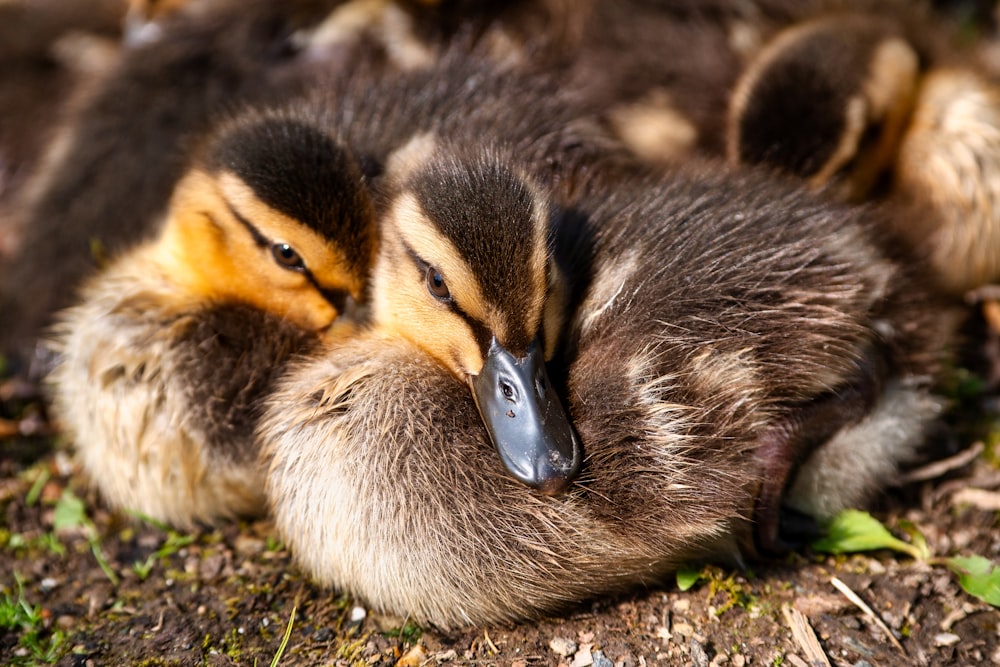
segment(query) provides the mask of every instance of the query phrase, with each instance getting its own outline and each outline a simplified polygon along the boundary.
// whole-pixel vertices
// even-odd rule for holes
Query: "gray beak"
[[[582,459],[582,449],[547,375],[541,345],[535,340],[524,357],[516,358],[493,338],[482,371],[470,380],[477,407],[505,467],[519,481],[547,495],[557,494],[565,490],[578,473]]]

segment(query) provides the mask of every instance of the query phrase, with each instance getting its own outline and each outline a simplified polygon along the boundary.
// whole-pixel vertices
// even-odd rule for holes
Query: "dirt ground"
[[[706,567],[698,584],[682,593],[672,580],[625,598],[597,600],[560,617],[509,627],[476,627],[448,635],[369,612],[362,603],[314,586],[298,571],[266,522],[227,526],[218,530],[181,535],[137,518],[109,513],[75,475],[69,449],[50,433],[37,400],[20,398],[21,386],[10,379],[0,386],[1,426],[8,431],[0,443],[0,663],[78,665],[378,665],[469,664],[598,666],[687,665],[777,666],[1000,665],[1000,611],[964,593],[950,571],[888,552],[834,557],[806,552],[749,572]],[[989,445],[974,460],[932,480],[896,488],[877,516],[898,533],[908,520],[922,532],[935,555],[978,554],[997,560],[1000,555],[1000,449]],[[994,430],[996,398],[979,396],[956,420],[965,426],[953,438],[961,447]],[[835,577],[873,609],[877,622],[833,585]],[[285,650],[280,649],[286,629],[291,629]],[[41,435],[17,434],[34,429]]]

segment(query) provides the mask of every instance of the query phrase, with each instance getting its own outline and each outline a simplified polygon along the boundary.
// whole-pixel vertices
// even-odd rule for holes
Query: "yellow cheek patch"
[[[423,276],[419,275],[400,238],[391,230],[387,229],[380,258],[373,273],[373,317],[376,325],[381,329],[409,340],[437,359],[459,378],[479,372],[483,362],[481,353],[472,331],[466,321],[447,305],[436,301],[428,292]]]
[[[207,299],[240,301],[284,317],[306,328],[319,329],[328,325],[339,314],[304,273],[279,265],[273,256],[271,246],[276,243],[286,243],[298,253],[318,285],[325,289],[340,290],[359,296],[364,291],[365,276],[356,275],[347,269],[349,265],[336,241],[324,238],[311,229],[265,204],[236,176],[226,173],[217,177],[195,169],[181,181],[176,189],[156,255],[170,276],[189,291]]]
[[[363,294],[366,277],[351,269],[352,263],[348,261],[348,254],[356,249],[347,247],[336,239],[327,238],[295,219],[269,206],[260,200],[244,182],[233,174],[225,173],[219,179],[221,191],[234,210],[256,227],[258,231],[272,243],[285,243],[292,247],[302,258],[306,267],[322,288],[344,290],[359,298]],[[370,265],[372,258],[366,257],[354,265]],[[278,268],[288,273],[293,272],[275,263]]]
[[[487,305],[476,275],[449,239],[441,233],[426,215],[415,197],[406,193],[396,200],[390,213],[391,219],[385,223],[395,230],[400,241],[410,248],[419,258],[442,273],[452,297],[464,313],[480,321],[488,321]]]

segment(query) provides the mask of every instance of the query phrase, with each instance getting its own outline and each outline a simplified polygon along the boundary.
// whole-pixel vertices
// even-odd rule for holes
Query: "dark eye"
[[[291,270],[300,270],[305,268],[304,262],[300,255],[289,245],[285,243],[275,243],[271,248],[272,254],[278,265]]]
[[[450,291],[441,274],[433,267],[428,267],[426,273],[426,282],[428,290],[434,297],[440,300],[445,301],[450,299]]]

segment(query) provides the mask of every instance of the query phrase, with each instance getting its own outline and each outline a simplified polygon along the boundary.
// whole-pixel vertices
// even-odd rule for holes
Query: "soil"
[[[1000,664],[1000,612],[963,591],[949,570],[887,552],[833,557],[803,551],[777,563],[741,572],[706,566],[695,586],[683,593],[673,581],[620,599],[600,599],[565,616],[513,626],[476,627],[448,634],[368,611],[362,602],[313,585],[298,571],[266,520],[182,535],[138,518],[110,513],[75,475],[70,450],[49,432],[40,402],[17,396],[22,385],[10,379],[0,387],[1,428],[21,433],[35,429],[37,436],[8,433],[0,441],[0,663],[78,665],[272,665],[403,665],[470,664],[587,666],[717,665],[824,665],[851,666]],[[1000,468],[991,446],[983,455],[935,480],[893,489],[877,516],[898,533],[910,522],[925,536],[934,555],[979,554],[1000,561]],[[979,397],[975,412],[958,417],[963,424],[996,422],[988,408],[996,399]],[[871,607],[885,628],[833,586],[836,577]],[[804,620],[797,635],[791,627],[795,619]],[[283,652],[280,647],[287,628],[290,636]]]

